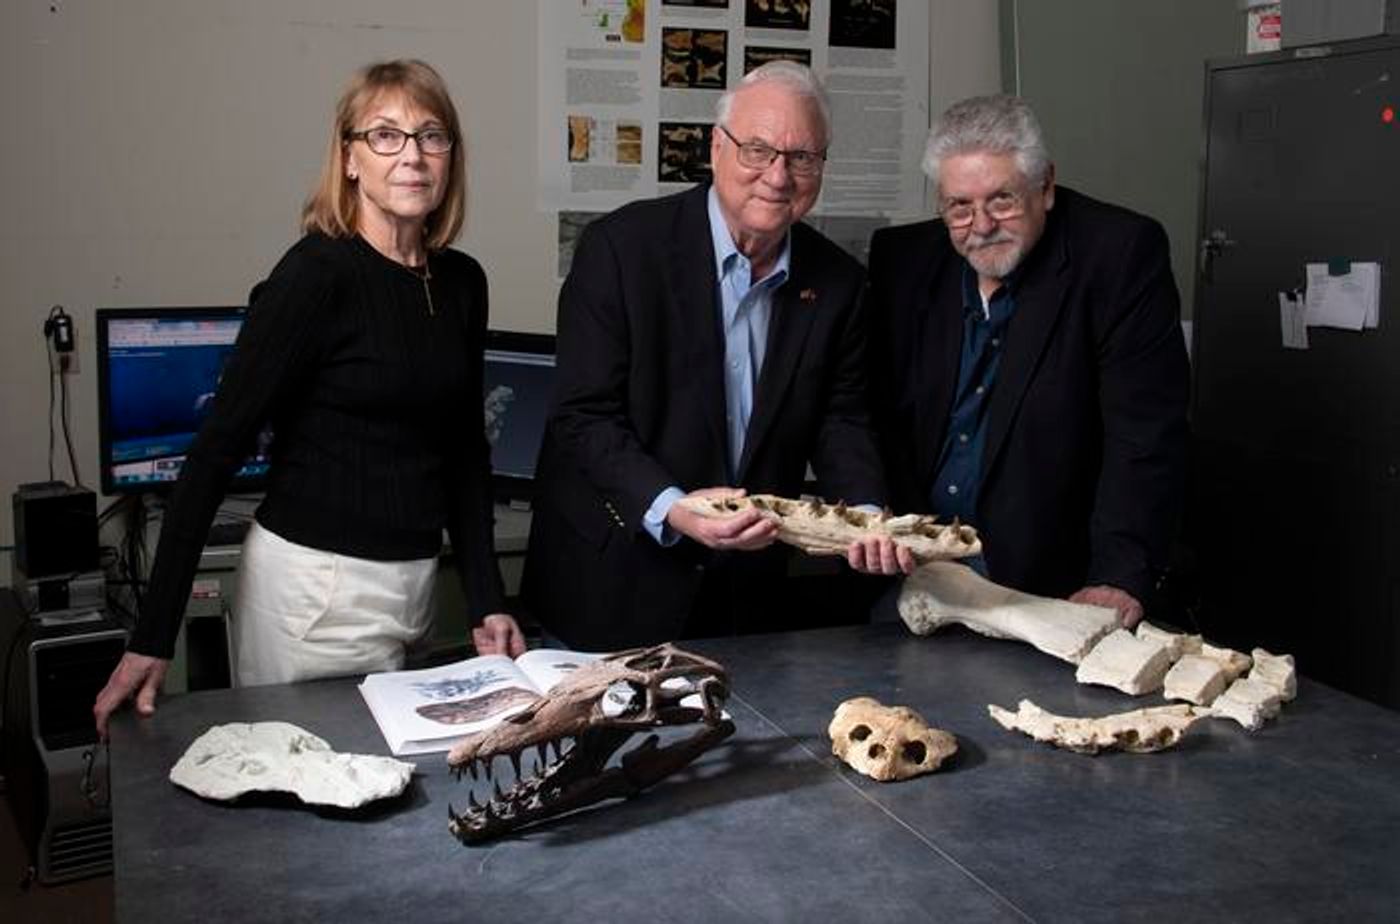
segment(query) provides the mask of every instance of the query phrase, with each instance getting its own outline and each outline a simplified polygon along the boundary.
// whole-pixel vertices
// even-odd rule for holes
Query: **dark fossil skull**
[[[472,784],[485,782],[489,795],[479,801],[471,791],[466,810],[459,814],[449,805],[450,829],[463,842],[478,842],[544,819],[605,800],[633,796],[683,767],[734,731],[734,724],[722,714],[728,694],[728,677],[721,665],[668,644],[619,652],[582,666],[535,703],[491,729],[465,739],[452,749],[447,759],[460,780],[468,776]],[[609,760],[637,733],[696,724],[694,733],[659,747],[660,735],[651,733],[610,767]],[[503,790],[494,766],[497,756],[510,760],[514,782]],[[532,763],[534,772],[521,774]]]

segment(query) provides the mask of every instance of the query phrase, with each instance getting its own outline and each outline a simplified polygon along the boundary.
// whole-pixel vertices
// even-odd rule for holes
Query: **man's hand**
[[[866,537],[851,543],[847,551],[847,560],[850,567],[859,572],[878,575],[911,574],[916,564],[912,554],[908,549],[894,542],[891,537],[875,535]]]
[[[514,658],[525,652],[526,648],[524,636],[513,616],[501,612],[485,616],[482,626],[472,628],[472,641],[477,652],[482,655],[499,654]]]
[[[169,660],[127,652],[112,673],[105,687],[99,693],[92,708],[99,737],[103,740],[107,739],[109,718],[134,692],[137,712],[145,717],[156,712],[155,701],[169,666]]]
[[[1070,602],[1093,605],[1115,609],[1118,613],[1120,624],[1126,629],[1131,630],[1142,620],[1144,613],[1141,603],[1129,593],[1118,588],[1106,585],[1095,585],[1083,588],[1068,598]]]
[[[759,510],[749,508],[724,517],[707,516],[691,512],[679,500],[669,510],[665,521],[671,528],[712,549],[749,551],[763,548],[775,541],[778,531],[777,523],[763,516]],[[685,496],[707,499],[741,497],[745,494],[744,489],[717,487],[694,491]]]

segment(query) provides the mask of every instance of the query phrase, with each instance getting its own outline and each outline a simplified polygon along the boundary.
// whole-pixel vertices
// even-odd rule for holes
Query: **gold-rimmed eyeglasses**
[[[439,155],[448,153],[454,144],[453,134],[446,129],[434,127],[421,129],[416,132],[407,132],[400,129],[386,126],[380,126],[360,131],[347,132],[345,136],[347,140],[363,140],[373,153],[384,155],[394,155],[400,153],[405,147],[409,139],[414,139],[421,153],[427,155]]]
[[[991,221],[1000,222],[1010,220],[1022,216],[1026,210],[1026,197],[1022,194],[1008,189],[997,192],[978,203],[974,201],[960,200],[953,200],[943,203],[940,210],[945,225],[950,229],[958,230],[971,226],[974,222],[979,208]]]
[[[722,124],[717,126],[736,147],[738,163],[745,168],[759,170],[767,169],[780,155],[784,158],[787,168],[792,174],[800,176],[812,176],[822,172],[826,156],[825,150],[820,152],[797,149],[788,150],[778,149],[759,141],[740,141]]]

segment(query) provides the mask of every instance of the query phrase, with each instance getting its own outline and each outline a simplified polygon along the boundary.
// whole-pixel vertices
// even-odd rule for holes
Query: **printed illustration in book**
[[[483,656],[428,669],[379,673],[366,676],[359,689],[393,754],[400,755],[446,751],[461,738],[490,727],[525,708],[570,673],[599,655],[556,649],[534,649],[514,660],[500,655]]]

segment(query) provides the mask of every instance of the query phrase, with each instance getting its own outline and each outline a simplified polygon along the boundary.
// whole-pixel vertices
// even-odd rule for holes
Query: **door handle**
[[[1199,256],[1199,262],[1202,276],[1206,282],[1213,282],[1213,266],[1215,258],[1221,255],[1227,249],[1234,246],[1238,243],[1229,237],[1227,232],[1222,229],[1214,229],[1204,238],[1200,241]]]

